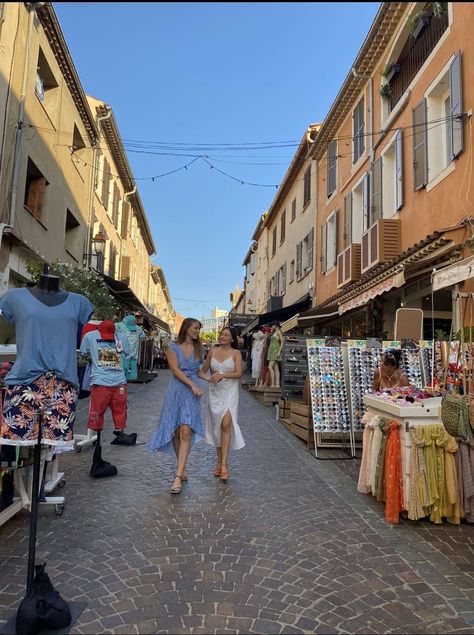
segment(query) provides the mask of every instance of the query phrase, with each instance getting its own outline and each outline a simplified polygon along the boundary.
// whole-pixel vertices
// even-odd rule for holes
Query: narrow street
[[[357,492],[355,479],[359,461],[318,461],[274,418],[274,409],[263,405],[241,389],[240,422],[247,446],[231,455],[229,483],[223,484],[212,475],[214,449],[202,443],[193,448],[188,465],[189,480],[178,497],[169,493],[175,466],[170,456],[149,454],[145,444],[154,430],[170,371],[161,370],[152,383],[130,385],[129,432],[139,432],[137,447],[110,446],[112,423],[107,419],[102,455],[118,467],[118,477],[94,481],[88,475],[93,448],[59,458],[66,477],[64,515],[58,518],[50,508],[40,508],[38,535],[37,562],[47,561],[47,570],[55,587],[69,603],[84,607],[70,633],[474,633],[474,528],[405,521],[396,526],[386,525],[383,505]],[[0,633],[25,594],[29,515],[23,511],[0,528]],[[83,431],[88,401],[82,401],[77,431]]]

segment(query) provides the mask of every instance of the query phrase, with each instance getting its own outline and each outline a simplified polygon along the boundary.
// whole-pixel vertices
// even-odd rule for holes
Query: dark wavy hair
[[[383,359],[385,364],[392,366],[396,369],[400,367],[401,355],[401,350],[399,349],[389,348],[384,351]]]
[[[224,326],[221,330],[221,334],[224,330],[228,330],[230,333],[232,338],[231,347],[231,348],[235,349],[239,349],[238,342],[238,336],[235,327],[231,326]]]

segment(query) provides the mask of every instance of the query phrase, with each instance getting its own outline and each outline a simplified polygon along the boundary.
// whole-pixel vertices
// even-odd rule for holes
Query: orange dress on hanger
[[[399,523],[399,513],[404,509],[403,492],[401,450],[401,446],[399,430],[399,423],[394,420],[389,420],[389,429],[385,455],[385,470],[384,468],[386,498],[385,515],[387,522],[394,523]]]

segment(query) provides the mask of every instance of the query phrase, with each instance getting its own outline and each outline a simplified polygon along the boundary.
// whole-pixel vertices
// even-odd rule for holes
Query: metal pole
[[[34,454],[33,479],[31,495],[30,525],[29,540],[27,575],[27,595],[31,589],[34,577],[35,558],[36,550],[37,525],[38,517],[39,494],[41,453],[41,438],[42,434],[41,425],[41,415],[40,417],[38,435],[38,443],[35,445]]]
[[[31,38],[35,13],[35,3],[28,3],[29,19],[25,56],[22,87],[19,106],[18,120],[16,134],[14,161],[11,188],[11,197],[9,221],[9,226],[14,227],[16,212],[16,206],[19,178],[19,174],[22,134],[24,124],[26,95],[28,86],[28,76],[31,42]]]

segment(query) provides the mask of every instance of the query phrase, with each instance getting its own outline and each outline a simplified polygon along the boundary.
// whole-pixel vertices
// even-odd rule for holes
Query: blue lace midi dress
[[[189,386],[172,376],[167,388],[157,428],[149,443],[149,449],[153,452],[163,452],[174,453],[172,441],[176,429],[184,423],[192,428],[192,445],[205,436],[201,416],[201,398],[195,396]],[[169,346],[177,356],[178,364],[181,371],[195,383],[200,384],[197,374],[201,364],[200,360],[195,358],[194,353],[187,359],[179,346],[171,342]]]

